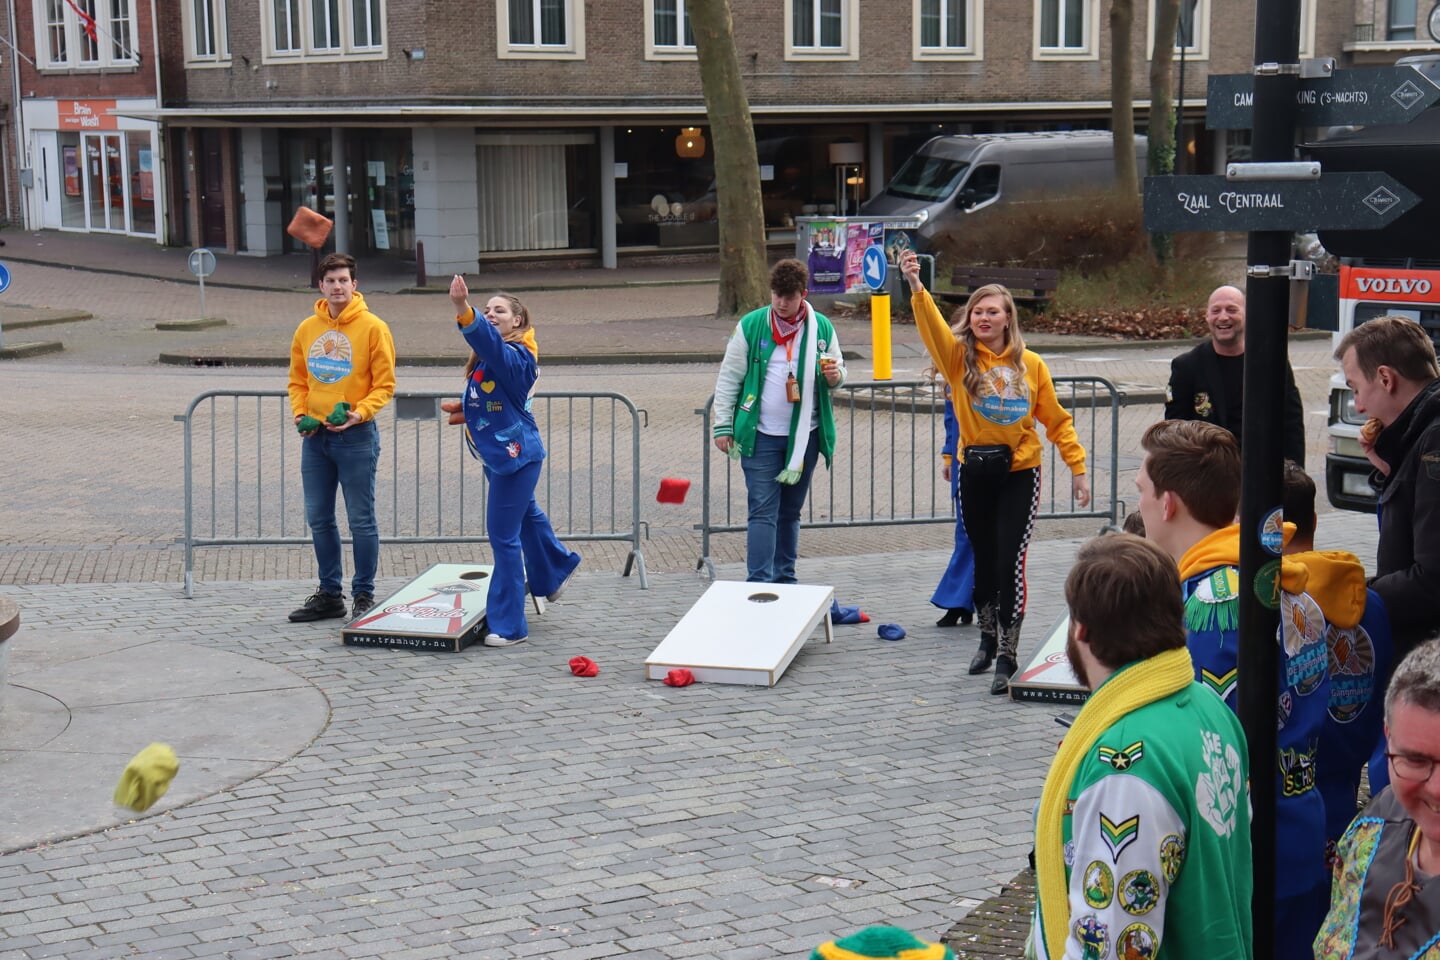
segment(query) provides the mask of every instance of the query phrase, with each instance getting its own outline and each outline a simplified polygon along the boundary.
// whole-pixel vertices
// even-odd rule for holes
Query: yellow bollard
[[[872,293],[871,298],[871,319],[873,379],[879,381],[892,379],[891,316],[890,295],[886,293]]]

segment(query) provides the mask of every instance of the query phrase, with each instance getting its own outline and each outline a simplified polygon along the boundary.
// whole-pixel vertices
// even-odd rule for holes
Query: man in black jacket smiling
[[[1204,420],[1228,430],[1238,441],[1242,440],[1244,338],[1246,313],[1244,293],[1235,286],[1220,286],[1211,294],[1207,304],[1206,319],[1212,337],[1173,360],[1166,398],[1165,419]],[[1304,465],[1305,430],[1303,408],[1288,360],[1285,367],[1284,457]]]
[[[1367,321],[1346,334],[1334,354],[1355,397],[1355,409],[1383,425],[1377,436],[1368,423],[1359,443],[1375,468],[1370,480],[1378,495],[1380,530],[1375,576],[1370,585],[1384,600],[1394,632],[1394,662],[1398,662],[1416,644],[1440,628],[1440,494],[1440,372],[1432,340],[1423,327],[1407,317],[1389,316]]]

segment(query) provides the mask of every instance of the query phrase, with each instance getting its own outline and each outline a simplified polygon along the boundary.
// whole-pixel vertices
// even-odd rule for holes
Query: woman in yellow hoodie
[[[1004,286],[988,285],[975,290],[953,327],[948,326],[920,281],[918,257],[907,251],[901,256],[901,270],[912,290],[912,307],[920,335],[934,363],[950,385],[960,434],[967,442],[960,460],[959,506],[975,555],[975,608],[981,631],[980,647],[968,667],[972,676],[996,665],[990,693],[1005,694],[1017,666],[1018,642],[1026,602],[1025,557],[1039,502],[1042,450],[1035,424],[1038,419],[1071,471],[1074,502],[1088,507],[1090,496],[1083,448],[1076,435],[1070,414],[1059,404],[1047,366],[1037,354],[1025,348],[1013,299]]]

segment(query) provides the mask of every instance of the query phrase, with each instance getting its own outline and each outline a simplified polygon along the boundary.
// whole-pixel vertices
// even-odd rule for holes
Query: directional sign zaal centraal
[[[1306,126],[1406,124],[1440,99],[1440,87],[1413,67],[1401,65],[1337,70],[1330,77],[1301,79],[1296,93],[1297,123]],[[1206,126],[1210,129],[1247,129],[1253,126],[1254,77],[1246,74],[1211,75],[1208,81]]]
[[[1146,229],[1153,232],[1352,230],[1378,229],[1386,226],[1418,203],[1420,198],[1388,174],[1378,172],[1346,173],[1325,173],[1316,180],[1233,181],[1219,175],[1156,176],[1144,178],[1144,220]]]

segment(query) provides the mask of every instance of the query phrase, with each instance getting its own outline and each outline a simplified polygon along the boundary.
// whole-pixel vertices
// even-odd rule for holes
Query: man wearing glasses
[[[1385,717],[1391,783],[1351,825],[1339,843],[1330,911],[1313,945],[1316,960],[1345,957],[1432,957],[1440,940],[1440,812],[1440,676],[1440,638],[1420,644],[1398,667],[1385,694]]]

